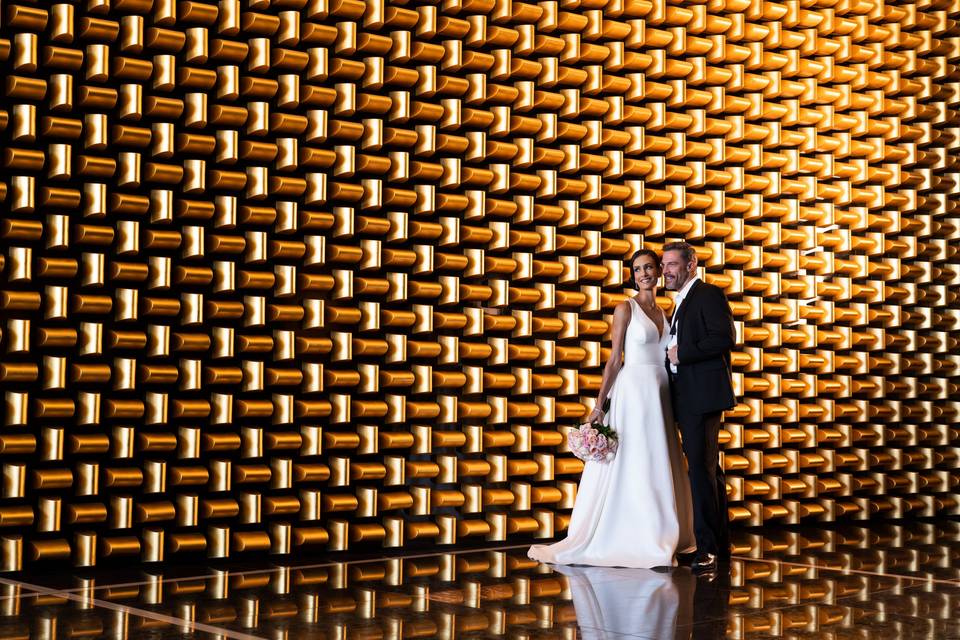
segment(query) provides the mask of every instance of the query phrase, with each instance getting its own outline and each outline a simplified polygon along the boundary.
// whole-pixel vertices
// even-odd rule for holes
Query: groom
[[[735,333],[731,310],[722,289],[702,281],[697,275],[697,258],[693,247],[684,241],[663,246],[662,268],[667,289],[677,291],[666,364],[668,370],[675,418],[679,425],[687,461],[692,494],[697,551],[692,568],[698,572],[716,571],[718,559],[728,559],[729,550],[725,477],[719,462],[719,434],[722,412],[736,405],[731,379],[731,350],[735,343]]]

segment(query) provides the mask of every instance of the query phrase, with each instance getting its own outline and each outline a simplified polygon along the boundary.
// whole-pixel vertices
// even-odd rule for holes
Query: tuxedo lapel
[[[674,311],[674,312],[671,324],[671,334],[682,335],[680,328],[684,318],[683,319],[682,313],[688,308],[688,304],[695,293],[702,283],[702,280],[697,280],[692,283],[690,288],[679,306]]]

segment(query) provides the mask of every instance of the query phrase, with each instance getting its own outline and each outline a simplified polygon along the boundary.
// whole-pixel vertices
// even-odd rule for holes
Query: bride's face
[[[645,291],[655,291],[661,274],[660,268],[656,261],[651,256],[645,255],[641,255],[633,262],[632,269],[634,282],[638,290]]]

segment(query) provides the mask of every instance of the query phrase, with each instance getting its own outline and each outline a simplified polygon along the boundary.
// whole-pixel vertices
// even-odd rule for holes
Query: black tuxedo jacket
[[[674,408],[677,414],[702,414],[731,409],[736,403],[731,377],[730,353],[735,344],[735,331],[732,314],[723,290],[716,286],[698,280],[691,287],[679,308],[675,310],[678,339],[678,358],[677,375],[673,381],[674,391],[681,406]]]

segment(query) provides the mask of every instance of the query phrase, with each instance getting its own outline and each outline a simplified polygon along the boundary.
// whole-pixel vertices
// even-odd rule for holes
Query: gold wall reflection
[[[747,525],[957,513],[958,223],[957,5],[950,2],[576,1],[450,0],[439,4],[312,0],[90,0],[80,3],[14,0],[3,5],[0,46],[6,77],[0,115],[4,151],[0,190],[0,379],[2,383],[0,569],[17,571],[36,559],[91,566],[106,558],[163,561],[189,552],[221,557],[555,536],[566,528],[581,464],[565,450],[563,432],[585,414],[598,388],[612,308],[624,297],[622,259],[634,249],[683,237],[698,245],[706,278],[728,291],[741,343],[733,360],[742,401],[727,417],[723,442],[732,520]]]
[[[0,637],[47,640],[57,637],[95,637],[134,638],[143,633],[196,633],[208,626],[268,638],[458,638],[467,636],[564,639],[624,636],[667,638],[877,638],[950,637],[959,629],[953,617],[957,599],[957,524],[841,527],[833,530],[772,531],[762,534],[734,533],[735,554],[728,574],[705,580],[694,576],[687,567],[651,570],[592,567],[546,567],[528,559],[523,549],[493,550],[320,565],[281,565],[249,572],[202,566],[166,572],[150,570],[92,578],[85,572],[59,578],[58,590],[37,596],[21,585],[0,587]]]

